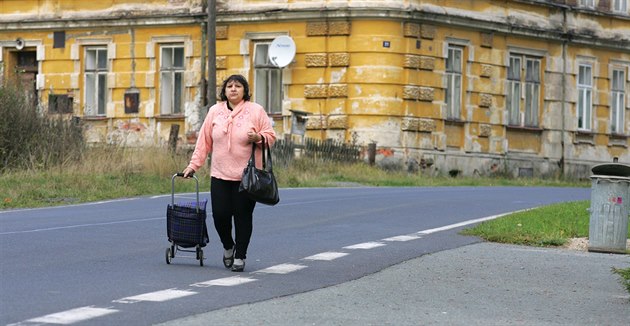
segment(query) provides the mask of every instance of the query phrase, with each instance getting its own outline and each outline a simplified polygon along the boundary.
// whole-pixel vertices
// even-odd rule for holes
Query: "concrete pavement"
[[[610,269],[630,267],[630,256],[560,249],[538,248],[490,243],[477,243],[471,245],[427,255],[401,263],[371,275],[346,283],[313,291],[250,304],[231,307],[167,322],[162,326],[253,325],[599,325],[630,325],[630,296],[620,282],[620,277]]]

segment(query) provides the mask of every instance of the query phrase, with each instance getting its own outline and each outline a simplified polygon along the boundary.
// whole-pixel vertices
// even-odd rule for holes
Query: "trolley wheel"
[[[174,258],[175,256],[176,249],[175,245],[171,245],[170,250],[171,250],[170,255],[171,258]]]
[[[197,247],[197,255],[196,253],[197,258],[199,261],[200,266],[203,266],[203,250],[201,248]]]
[[[167,248],[166,251],[166,263],[169,264],[171,263],[171,248]]]

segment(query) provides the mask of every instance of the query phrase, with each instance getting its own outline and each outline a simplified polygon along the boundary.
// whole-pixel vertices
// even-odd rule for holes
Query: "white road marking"
[[[158,302],[162,302],[192,295],[197,294],[197,292],[182,290],[169,289],[148,293],[138,295],[115,300],[112,302],[123,303],[134,303],[142,301]]]
[[[348,255],[348,253],[334,252],[325,252],[323,253],[322,253],[303,258],[305,260],[311,260],[330,261]]]
[[[272,266],[268,268],[260,270],[253,272],[254,273],[281,274],[285,274],[306,268],[308,266],[296,264],[280,264],[278,265]]]
[[[485,221],[491,220],[502,217],[508,215],[528,211],[536,208],[530,208],[528,209],[521,210],[485,217],[481,218],[448,225],[441,227],[430,229],[425,230],[417,232],[419,234],[424,235],[433,233],[452,229],[460,227]]]
[[[235,277],[230,277],[212,280],[191,284],[191,286],[196,287],[200,287],[221,286],[233,286],[247,283],[252,282],[258,280],[253,278],[248,278],[237,276],[233,276]]]
[[[110,225],[130,223],[158,220],[164,220],[164,217],[158,217],[160,218],[155,218],[137,219],[120,221],[99,223],[81,224],[72,225],[56,227],[37,229],[18,231],[8,232],[4,232],[0,233],[0,235],[18,234],[39,232],[48,231],[77,228],[97,226]]]
[[[366,243],[362,243],[354,245],[343,247],[345,249],[369,249],[385,246],[385,244],[378,242],[364,242]]]
[[[99,317],[117,312],[119,310],[104,308],[96,308],[92,306],[87,306],[51,314],[27,320],[26,322],[35,323],[57,324],[66,325]]]
[[[422,237],[416,234],[412,234],[414,235],[404,235],[387,238],[383,239],[383,241],[391,241],[389,242],[397,241],[401,242],[419,239]]]
[[[108,200],[93,202],[74,204],[54,206],[41,207],[31,208],[26,208],[6,210],[0,211],[0,214],[7,213],[25,211],[41,210],[54,209],[64,209],[69,207],[86,206],[105,204],[112,203],[136,200],[140,198],[124,198],[122,199],[118,199]]]

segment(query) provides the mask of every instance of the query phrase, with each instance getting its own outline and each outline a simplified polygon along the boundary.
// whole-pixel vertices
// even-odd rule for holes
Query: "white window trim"
[[[622,14],[627,14],[628,8],[628,0],[613,0],[611,6],[613,7],[611,8],[613,13]],[[616,4],[620,4],[621,5],[619,9],[615,8],[617,7]]]
[[[593,99],[594,89],[593,85],[596,74],[595,73],[595,64],[591,62],[579,62],[577,65],[576,79],[577,93],[578,98],[576,101],[576,118],[580,119],[579,118],[580,114],[583,109],[587,109],[589,114],[585,111],[584,116],[588,116],[590,117],[589,121],[585,121],[584,126],[579,127],[579,120],[577,128],[580,131],[591,131],[593,126],[592,127],[593,119]],[[580,84],[580,78],[579,71],[582,66],[590,68],[591,72],[591,77],[590,84]],[[582,90],[585,90],[585,92],[590,92],[589,101],[584,108],[579,107],[579,101],[582,94]]]
[[[110,90],[112,86],[109,81],[109,78],[111,66],[110,49],[109,44],[104,44],[100,44],[86,45],[81,48],[84,54],[84,60],[81,68],[84,77],[83,84],[83,114],[87,116],[96,117],[100,117],[107,116],[110,94]],[[99,98],[95,99],[96,107],[96,112],[92,112],[91,114],[87,114],[88,97],[87,78],[88,73],[86,72],[87,52],[90,50],[104,50],[106,51],[107,59],[105,72],[104,72],[106,84],[105,94],[102,95],[105,96],[104,112],[99,114],[98,109],[98,99]],[[96,73],[97,79],[97,85],[98,83],[98,76],[102,74],[100,73]]]
[[[159,97],[159,104],[158,111],[160,115],[184,115],[187,101],[187,85],[186,81],[187,61],[188,58],[186,54],[187,50],[187,47],[185,43],[174,42],[174,43],[158,43],[158,49],[160,53],[159,62],[156,62],[159,81],[160,86],[158,91]],[[161,60],[163,60],[162,53],[163,48],[182,48],[184,53],[183,61],[183,68],[181,72],[181,89],[181,99],[180,97],[181,105],[180,112],[174,112],[173,107],[167,112],[162,112],[163,101],[166,99],[162,90],[164,86],[164,81],[162,77]],[[172,102],[174,100],[171,93],[169,96],[169,102]],[[175,80],[173,77],[173,83]]]
[[[244,37],[241,41],[240,54],[246,58],[246,68],[253,70],[254,75],[253,80],[249,81],[252,98],[255,102],[256,86],[255,80],[256,78],[254,57],[255,53],[250,53],[250,45],[253,51],[255,51],[255,43],[264,43],[266,42],[271,43],[276,37],[283,36],[290,36],[288,32],[246,32]],[[281,69],[282,89],[282,97],[280,100],[281,107],[279,113],[284,112],[287,105],[290,107],[290,103],[287,103],[288,89],[289,84],[291,84],[291,70],[287,68]],[[269,112],[270,108],[265,107],[265,111]],[[247,71],[242,74],[247,76]],[[251,54],[251,60],[249,57]],[[249,65],[251,61],[251,66]]]
[[[519,80],[511,79],[507,79],[507,75],[506,73],[507,85],[507,92],[506,96],[509,96],[511,91],[512,93],[515,89],[518,93],[516,98],[513,98],[513,96],[506,101],[506,105],[510,102],[510,106],[507,109],[507,125],[516,126],[522,125],[522,119],[520,107],[521,107],[520,102],[522,98],[522,74],[519,74]],[[519,58],[519,71],[522,71],[523,60],[523,55],[515,54],[510,54],[508,57],[507,66],[509,70],[511,66],[512,58]],[[514,107],[516,104],[516,111],[514,112]],[[518,102],[514,103],[514,99]],[[514,113],[516,116],[513,116]]]
[[[84,78],[84,62],[81,61],[81,52],[85,53],[85,49],[89,47],[107,47],[108,67],[107,88],[106,92],[107,99],[111,99],[111,93],[114,86],[113,82],[115,79],[110,71],[111,67],[111,60],[116,59],[116,45],[111,37],[105,37],[103,38],[78,38],[75,43],[70,46],[70,57],[74,62],[74,73],[77,77],[83,75]],[[83,83],[79,87],[79,80],[77,79],[75,84],[71,80],[72,86],[78,86],[82,92],[81,101],[81,111],[85,116],[85,107],[87,102],[85,85],[86,81],[83,78]],[[108,100],[106,104],[105,115],[106,117],[112,103]],[[102,116],[104,115],[91,115],[89,116]]]
[[[612,65],[609,72],[609,76],[611,76],[610,91],[611,96],[610,101],[610,132],[614,134],[625,134],[626,130],[625,122],[626,118],[626,111],[628,107],[628,102],[629,94],[628,90],[630,83],[630,76],[628,76],[630,73],[630,64],[626,65]],[[620,118],[619,127],[621,128],[614,128],[618,130],[613,131],[613,125],[616,123],[613,120],[613,115],[615,108],[613,108],[614,98],[619,96],[620,94],[624,96],[621,97],[621,104],[619,108],[619,114]],[[624,75],[622,82],[623,83],[621,92],[613,89],[613,82],[612,77],[614,76],[613,71],[622,71]]]
[[[540,106],[541,96],[541,91],[544,73],[542,69],[542,65],[543,61],[542,58],[533,57],[525,56],[524,58],[525,64],[522,66],[525,72],[522,77],[523,79],[524,89],[523,93],[524,101],[524,118],[523,125],[529,127],[539,127],[540,123],[539,119],[541,104]],[[533,120],[528,123],[529,118],[527,117],[531,114],[531,110],[528,110],[527,99],[527,89],[531,86],[535,90],[537,90],[536,95],[533,99],[535,104],[536,110]],[[527,81],[527,65],[528,61],[538,62],[538,82],[533,82]]]
[[[461,53],[460,59],[461,63],[461,67],[459,73],[449,72],[445,70],[445,82],[447,90],[454,88],[454,84],[456,77],[459,77],[459,81],[460,85],[458,98],[459,108],[449,107],[452,103],[452,99],[453,95],[448,92],[447,93],[448,98],[445,98],[446,119],[453,120],[461,120],[462,113],[462,108],[464,105],[464,88],[463,90],[465,72],[468,66],[467,61],[464,56],[466,52],[466,47],[457,43],[452,43],[446,45],[445,52],[445,60],[449,60],[449,51],[452,49],[458,49]],[[452,76],[454,78],[448,78]]]
[[[506,106],[507,115],[505,119],[507,125],[525,127],[540,127],[540,119],[538,118],[536,120],[535,126],[526,124],[527,107],[526,106],[526,93],[528,85],[533,84],[526,81],[526,65],[528,60],[534,60],[539,62],[539,82],[534,85],[538,85],[537,114],[539,117],[542,106],[540,102],[542,98],[542,86],[544,79],[545,68],[542,64],[546,63],[545,57],[547,52],[543,50],[523,48],[516,46],[508,46],[508,50],[505,56],[506,67],[510,68],[511,58],[515,57],[520,58],[521,70],[520,79],[518,82],[520,87],[519,90],[520,93],[518,107],[518,124],[514,124],[510,118],[511,110],[512,108]],[[516,80],[507,80],[506,76],[506,96],[509,95],[508,90]],[[521,106],[521,100],[523,101]]]
[[[578,3],[578,4],[580,7],[594,9],[596,5],[596,1],[594,0],[579,0]]]
[[[268,114],[281,114],[284,97],[286,93],[284,91],[284,83],[282,80],[282,72],[284,69],[276,67],[272,64],[267,65],[263,65],[259,67],[256,66],[256,56],[260,55],[265,57],[263,61],[268,61],[268,53],[258,53],[256,48],[260,45],[265,45],[270,46],[273,40],[271,39],[266,39],[253,42],[254,55],[252,65],[254,74],[253,83],[250,83],[250,91],[252,96],[252,100],[257,102],[259,104],[263,105]],[[280,86],[280,96],[278,99],[279,103],[272,108],[271,106],[273,97],[271,93],[274,89],[273,87],[265,87],[268,89],[258,89],[258,82],[260,77],[267,76],[265,83],[267,86],[272,85],[269,82],[273,74],[276,74],[273,76],[279,76],[281,85]],[[266,100],[263,102],[259,95],[263,95]],[[265,94],[260,94],[261,90]],[[262,73],[263,69],[266,73]]]

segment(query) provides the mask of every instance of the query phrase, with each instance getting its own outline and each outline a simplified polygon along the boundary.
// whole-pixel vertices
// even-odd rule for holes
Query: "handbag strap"
[[[272,161],[270,148],[268,144],[269,143],[266,143],[265,137],[261,135],[262,141],[262,166],[263,170],[267,170],[267,171],[272,172]],[[248,163],[248,164],[255,167],[255,153],[256,147],[257,147],[255,142],[253,142],[252,145],[252,151],[250,159]],[[268,165],[267,164],[268,161]],[[267,167],[268,166],[268,170]]]
[[[265,137],[261,135],[261,136],[263,140],[263,168],[270,172],[272,172],[272,157],[270,147],[268,143],[267,142],[265,146]],[[268,164],[268,170],[266,163],[264,159],[265,155],[264,156],[265,148],[266,146],[267,157],[266,157]]]

